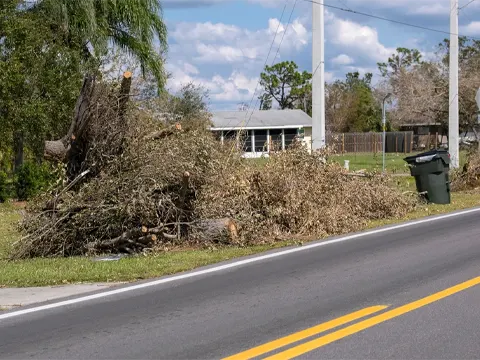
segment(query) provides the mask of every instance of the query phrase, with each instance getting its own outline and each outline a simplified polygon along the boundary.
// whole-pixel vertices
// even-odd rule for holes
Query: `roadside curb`
[[[11,288],[0,288],[0,311],[6,311],[11,310],[25,306],[46,302],[72,296],[80,295],[100,290],[104,290],[124,283],[115,283],[91,283],[53,286],[41,287]]]

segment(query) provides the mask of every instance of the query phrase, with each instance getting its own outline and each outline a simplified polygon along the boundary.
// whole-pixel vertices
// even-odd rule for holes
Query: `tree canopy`
[[[275,99],[281,109],[293,109],[298,101],[304,97],[310,87],[310,82],[312,75],[306,71],[300,72],[296,63],[292,61],[284,61],[271,66],[266,65],[264,71],[260,75],[260,84],[264,89],[263,101],[262,104],[268,104],[271,98]]]
[[[71,121],[76,100],[82,85],[82,78],[87,74],[102,75],[102,62],[109,50],[126,53],[136,60],[145,76],[153,77],[159,89],[163,89],[166,81],[163,56],[167,49],[167,30],[162,17],[162,9],[159,0],[39,0],[35,1],[19,0],[1,0],[0,5],[0,58],[2,65],[0,76],[0,152],[5,153],[14,146],[20,160],[23,147],[40,157],[44,141],[53,139],[65,133]]]

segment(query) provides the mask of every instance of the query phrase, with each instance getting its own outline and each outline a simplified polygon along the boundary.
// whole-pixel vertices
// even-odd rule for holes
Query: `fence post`
[[[354,132],[353,136],[354,144],[354,151],[355,155],[357,153],[356,140],[356,135]]]
[[[345,152],[345,135],[346,134],[342,133],[342,154],[346,153]]]
[[[435,135],[435,149],[439,148],[438,147],[438,130]]]
[[[406,149],[407,143],[407,134],[405,131],[404,136],[404,154],[408,153],[407,152],[407,147]]]
[[[396,135],[395,138],[395,152],[398,153],[398,135]]]

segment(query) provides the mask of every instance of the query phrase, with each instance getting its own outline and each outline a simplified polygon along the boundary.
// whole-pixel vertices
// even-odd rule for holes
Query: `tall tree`
[[[167,48],[167,30],[162,18],[160,0],[38,0],[34,1],[20,0],[2,0],[0,7],[0,43],[2,60],[9,64],[10,71],[6,80],[10,84],[3,87],[4,95],[9,87],[8,95],[0,106],[0,112],[7,115],[2,120],[10,131],[11,144],[15,143],[21,153],[25,136],[35,137],[35,142],[39,144],[50,137],[45,129],[52,127],[59,129],[75,129],[75,137],[78,143],[88,126],[88,118],[79,128],[75,123],[67,124],[76,104],[70,98],[66,101],[54,91],[71,96],[70,87],[75,87],[74,93],[78,94],[81,86],[80,76],[85,75],[84,84],[93,91],[95,80],[99,73],[100,60],[111,46],[129,54],[137,60],[144,75],[154,75],[158,89],[162,89],[166,80],[162,57]],[[64,155],[72,150],[70,145],[71,139],[64,136],[61,140],[45,142],[45,150],[48,155]],[[15,101],[6,102],[15,94],[23,94],[24,104],[14,112]],[[64,113],[55,115],[48,111],[57,108],[68,108],[69,116]],[[78,103],[89,104],[84,93]],[[51,88],[47,91],[44,83],[51,85],[57,84],[58,89]],[[35,129],[27,127],[35,123]],[[61,136],[56,132],[56,138]]]
[[[381,126],[380,107],[373,94],[371,83],[373,75],[369,72],[362,78],[358,72],[347,73],[344,81],[337,80],[332,84],[327,85],[326,92],[326,119],[329,126],[333,131],[348,132],[379,131]]]
[[[40,12],[52,20],[51,30],[62,34],[67,45],[78,43],[86,56],[90,56],[92,47],[96,55],[103,55],[107,50],[108,46],[112,44],[134,56],[139,62],[144,73],[148,71],[154,75],[160,86],[164,85],[165,77],[162,54],[167,50],[167,29],[162,17],[162,8],[159,0],[37,0],[33,6],[29,7],[27,11]]]
[[[298,101],[303,97],[309,85],[312,75],[306,71],[300,72],[296,63],[292,61],[284,61],[271,66],[265,66],[265,70],[260,75],[260,83],[264,89],[265,93],[277,101],[281,109],[293,109]]]
[[[383,77],[391,78],[399,75],[403,70],[407,70],[407,71],[413,67],[422,63],[422,57],[420,51],[416,49],[409,49],[400,47],[396,49],[396,53],[392,54],[388,59],[387,62],[382,63],[378,63],[378,67],[380,72]]]
[[[449,99],[449,41],[445,40],[437,46],[437,58],[427,61],[413,61],[394,77],[386,79],[394,91],[396,105],[392,114],[395,120],[400,123],[418,122],[441,123],[446,129],[448,125]],[[477,134],[477,139],[480,139],[477,128],[477,106],[475,100],[475,95],[480,83],[480,41],[472,40],[462,37],[459,41],[459,122],[461,130],[466,131],[471,130]],[[420,52],[411,50],[418,54]]]
[[[272,97],[269,93],[265,93],[258,97],[260,101],[259,110],[268,110],[272,109]]]
[[[4,0],[0,9],[1,22],[0,60],[2,67],[0,74],[0,141],[0,151],[13,147],[15,148],[15,168],[21,167],[23,160],[24,146],[39,158],[43,152],[43,140],[58,136],[66,131],[75,101],[81,84],[80,59],[78,48],[63,46],[61,36],[51,31],[47,18],[28,12],[18,11],[17,0]]]

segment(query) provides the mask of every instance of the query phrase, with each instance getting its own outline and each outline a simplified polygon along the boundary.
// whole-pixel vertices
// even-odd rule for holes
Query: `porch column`
[[[255,154],[256,153],[255,148],[255,131],[253,130],[251,130],[251,152]]]
[[[270,131],[271,130],[267,129],[267,153],[270,153]]]

